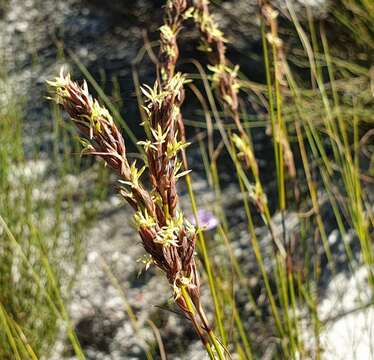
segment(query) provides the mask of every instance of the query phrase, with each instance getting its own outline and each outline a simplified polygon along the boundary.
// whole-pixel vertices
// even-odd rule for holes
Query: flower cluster
[[[207,45],[210,53],[211,65],[207,67],[212,73],[211,78],[213,86],[218,89],[221,100],[230,114],[240,134],[241,138],[246,139],[247,135],[240,121],[239,106],[239,97],[240,83],[238,78],[239,66],[230,66],[226,57],[226,47],[225,43],[227,42],[215,21],[210,13],[208,0],[194,0],[194,6],[193,17],[198,26],[203,39]]]
[[[160,28],[160,51],[161,69],[161,73],[163,80],[169,80],[174,74],[177,61],[179,57],[179,50],[177,42],[177,36],[180,30],[185,17],[185,13],[187,9],[187,0],[168,0],[165,7],[165,16],[164,23]]]
[[[202,36],[202,38],[206,45],[205,47],[211,54],[211,59],[212,65],[217,66],[220,70],[221,75],[226,72],[231,73],[231,70],[228,65],[226,55],[226,46],[225,44],[227,41],[224,36],[218,25],[211,14],[209,8],[209,0],[194,0],[194,9],[191,16],[194,20],[198,27]],[[233,85],[238,79],[234,75],[232,78]],[[234,85],[238,87],[238,84]]]
[[[177,140],[176,124],[179,114],[179,105],[183,99],[183,76],[176,74],[162,89],[158,86],[142,89],[147,98],[147,109],[152,137],[143,143],[147,157],[147,165],[142,167],[137,166],[136,162],[130,163],[127,156],[124,140],[108,111],[103,107],[89,94],[86,82],[82,86],[71,80],[70,76],[61,72],[59,77],[48,83],[54,90],[56,102],[64,107],[84,138],[85,146],[84,153],[101,157],[109,167],[119,175],[119,192],[135,210],[134,220],[145,250],[151,257],[151,261],[166,274],[168,281],[173,287],[175,300],[182,310],[188,312],[188,306],[181,295],[182,287],[186,290],[196,307],[200,307],[199,280],[194,259],[196,236],[196,232],[177,207],[178,201],[176,186],[177,179],[186,173],[180,171],[181,167],[177,153],[187,145]],[[151,190],[145,189],[141,182],[141,177],[147,167],[151,184]]]

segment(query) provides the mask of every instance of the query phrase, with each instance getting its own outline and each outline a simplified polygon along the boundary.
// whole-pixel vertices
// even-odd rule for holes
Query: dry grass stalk
[[[174,290],[174,298],[183,311],[189,311],[184,299],[181,295],[181,287],[186,288],[194,303],[199,307],[200,299],[199,290],[200,286],[194,258],[194,253],[196,236],[194,228],[186,222],[181,211],[177,209],[176,180],[184,174],[179,172],[180,166],[176,157],[177,152],[185,145],[176,141],[173,131],[164,130],[173,120],[173,112],[166,109],[174,99],[180,98],[179,92],[183,79],[178,77],[177,87],[170,95],[158,92],[152,93],[155,97],[149,100],[148,108],[151,114],[151,123],[156,127],[151,129],[155,139],[144,143],[148,158],[152,190],[148,191],[141,185],[140,178],[146,167],[138,168],[135,161],[130,165],[127,156],[124,140],[108,111],[99,104],[97,100],[92,98],[88,91],[86,83],[81,86],[71,80],[69,75],[61,74],[55,81],[49,83],[56,92],[56,101],[64,107],[84,138],[85,147],[82,153],[100,156],[109,167],[119,175],[121,185],[119,189],[121,194],[135,210],[134,218],[145,249],[151,256],[152,262],[158,266],[166,275]],[[163,119],[158,118],[164,113]],[[155,121],[160,121],[156,126]]]
[[[183,118],[180,109],[184,99],[184,89],[185,77],[180,73],[175,73],[175,70],[179,56],[179,51],[177,37],[182,27],[184,21],[190,17],[192,8],[187,8],[187,0],[168,0],[165,7],[164,25],[160,29],[160,63],[161,81],[155,84],[167,94],[173,94],[173,85],[177,91],[178,96],[170,98],[166,107],[166,111],[170,111],[173,120],[166,124],[166,128],[170,139],[170,144],[175,144],[181,154],[183,166],[186,174],[188,171],[188,163],[185,151],[186,142]],[[208,322],[207,318],[200,304],[194,302],[195,308],[190,307],[188,314],[202,342],[211,358],[215,357],[213,350],[214,348],[219,359],[224,359],[225,357],[223,350]],[[151,127],[158,122],[157,118],[164,116],[166,112],[151,105],[147,110],[150,116]],[[189,178],[187,178],[187,185],[191,186]],[[179,167],[182,163],[179,163],[175,166]],[[210,266],[205,261],[205,266]]]
[[[120,183],[119,192],[135,210],[134,219],[144,247],[150,256],[148,265],[154,264],[164,272],[173,289],[174,300],[183,312],[191,319],[198,334],[213,359],[214,357],[207,335],[211,339],[212,332],[200,302],[200,283],[195,261],[196,230],[185,218],[178,206],[178,198],[176,186],[177,180],[189,171],[181,171],[182,164],[177,155],[189,144],[179,139],[177,125],[181,121],[180,106],[183,102],[185,77],[179,73],[174,74],[175,56],[166,56],[163,80],[156,82],[153,88],[145,85],[142,91],[146,98],[145,110],[148,116],[147,123],[153,138],[139,143],[144,146],[148,164],[139,169],[135,160],[131,165],[128,159],[124,140],[108,111],[103,107],[89,94],[86,82],[81,86],[61,71],[60,76],[49,83],[55,94],[55,101],[64,107],[82,135],[84,147],[83,153],[101,157],[109,167],[117,173]],[[151,190],[146,190],[139,179],[147,167],[151,185]]]
[[[226,56],[226,40],[218,25],[215,21],[209,10],[209,0],[194,0],[194,10],[191,15],[194,19],[199,28],[202,38],[203,43],[200,48],[208,53],[211,64],[208,68],[212,71],[212,80],[213,86],[217,88],[221,99],[225,107],[228,111],[236,126],[239,132],[239,137],[236,135],[234,145],[239,145],[240,157],[245,161],[246,167],[251,170],[255,178],[258,178],[259,173],[256,159],[254,155],[251,142],[241,123],[239,107],[239,97],[240,83],[238,77],[239,66],[230,66]]]
[[[165,7],[165,12],[164,23],[160,30],[160,49],[161,71],[163,80],[172,78],[175,72],[175,68],[179,57],[179,49],[177,41],[177,37],[181,29],[186,14],[187,6],[187,0],[168,0]]]
[[[124,140],[108,111],[92,98],[88,91],[86,83],[81,86],[71,80],[70,75],[65,75],[61,72],[60,77],[49,83],[55,90],[57,103],[61,104],[68,113],[83,137],[84,149],[82,153],[101,157],[109,167],[119,175],[120,181],[119,192],[135,210],[134,218],[145,249],[152,256],[152,262],[164,271],[170,283],[173,287],[176,301],[183,311],[189,311],[184,299],[180,296],[182,287],[186,288],[194,303],[199,307],[200,301],[199,290],[200,286],[194,259],[195,240],[196,240],[195,230],[185,219],[181,211],[177,209],[176,180],[185,173],[179,173],[180,165],[176,155],[179,150],[186,145],[177,141],[171,125],[174,121],[175,110],[168,108],[175,99],[181,99],[179,91],[183,81],[181,77],[173,78],[173,82],[169,86],[175,89],[168,94],[160,92],[157,88],[148,93],[148,109],[152,126],[153,141],[149,140],[143,143],[147,154],[149,171],[152,188],[150,192],[141,185],[140,178],[146,167],[139,168],[135,161],[130,165],[126,152]]]
[[[285,68],[284,68],[286,61],[284,51],[283,41],[280,38],[278,32],[278,11],[273,8],[269,2],[265,0],[261,0],[259,3],[263,19],[270,30],[265,37],[274,50],[274,69],[276,80],[281,88],[282,89],[287,88],[287,81],[285,77]],[[296,168],[293,155],[286,131],[284,126],[278,126],[274,128],[276,141],[278,142],[283,150],[283,154],[288,171],[289,174],[292,179],[296,179]]]
[[[252,173],[255,180],[255,184],[253,192],[251,196],[261,213],[264,213],[267,206],[267,199],[262,187],[259,176],[259,167],[253,149],[252,144],[248,135],[241,124],[239,106],[239,98],[240,82],[238,78],[239,66],[231,67],[226,56],[226,45],[227,41],[219,27],[210,13],[208,0],[194,0],[194,10],[191,15],[194,19],[200,30],[204,44],[200,47],[209,54],[211,64],[209,68],[212,72],[212,83],[218,89],[220,97],[225,107],[229,112],[238,130],[239,134],[233,134],[232,139],[233,143],[238,151],[238,156],[244,161],[245,165]]]
[[[218,89],[220,97],[226,109],[230,114],[237,128],[239,134],[233,134],[231,138],[234,145],[238,152],[237,156],[243,160],[247,169],[251,171],[255,183],[252,189],[249,189],[249,195],[251,199],[257,207],[269,229],[273,242],[282,255],[285,256],[285,250],[283,246],[275,237],[266,195],[261,182],[258,164],[253,149],[252,143],[247,133],[241,124],[239,106],[239,97],[240,83],[238,76],[239,66],[230,66],[229,62],[226,56],[226,45],[227,41],[219,27],[210,13],[209,6],[209,0],[194,0],[193,10],[191,14],[199,28],[204,42],[201,48],[209,54],[210,58],[211,64],[208,68],[212,71],[212,84]],[[288,158],[290,153],[287,153]]]
[[[165,87],[170,80],[174,77],[176,65],[179,58],[179,49],[177,39],[178,35],[181,31],[184,20],[188,17],[187,12],[188,11],[187,0],[168,0],[165,6],[165,11],[164,24],[160,28],[160,67],[161,77],[160,86]],[[184,124],[182,115],[180,111],[178,111],[176,122],[178,130],[178,137],[182,142],[186,142]],[[182,155],[184,169],[187,170],[188,166],[187,158],[182,148],[181,157]],[[184,93],[183,85],[180,90],[182,95],[179,101],[178,110],[183,103]]]
[[[239,93],[240,85],[237,77],[239,68],[238,66],[230,67],[226,55],[226,40],[218,25],[212,16],[209,11],[209,1],[205,0],[194,0],[194,11],[192,15],[199,28],[202,38],[203,43],[200,48],[210,54],[210,58],[211,66],[208,68],[213,72],[212,83],[218,88],[221,98],[225,105],[229,110],[234,121],[240,133],[245,135],[245,132],[240,121],[238,91]]]
[[[181,74],[177,74],[161,86],[157,82],[153,88],[144,88],[143,91],[147,98],[146,109],[151,127],[152,139],[139,143],[144,146],[147,157],[147,164],[152,190],[147,190],[142,186],[140,178],[146,167],[139,168],[135,160],[131,165],[128,159],[124,140],[108,111],[103,107],[89,94],[86,82],[81,86],[71,80],[70,75],[64,75],[62,71],[60,76],[48,84],[54,89],[56,102],[62,105],[83,136],[84,154],[99,156],[119,177],[119,192],[135,210],[134,219],[145,250],[150,256],[147,266],[154,264],[164,272],[173,289],[175,302],[193,323],[195,329],[207,350],[213,355],[207,335],[210,339],[213,334],[202,308],[200,300],[200,283],[195,261],[196,230],[186,219],[178,206],[176,183],[179,178],[185,175],[187,171],[180,172],[182,165],[178,158],[178,153],[188,145],[178,140],[176,125],[179,114],[179,106],[183,99],[183,84],[185,80]]]
[[[128,159],[124,140],[108,111],[95,99],[88,92],[87,84],[79,85],[61,71],[60,76],[49,83],[56,95],[55,100],[64,107],[82,135],[84,147],[83,153],[101,157],[109,167],[117,173],[120,183],[119,192],[135,210],[134,219],[144,247],[150,256],[148,265],[154,264],[164,272],[173,289],[174,300],[183,312],[192,322],[196,331],[212,359],[217,355],[219,359],[224,359],[223,351],[209,324],[200,302],[200,283],[195,261],[196,230],[186,219],[178,206],[178,198],[176,186],[177,180],[189,172],[186,168],[187,162],[185,156],[183,163],[178,159],[188,145],[185,141],[183,121],[180,108],[184,100],[184,86],[186,79],[183,74],[174,72],[179,55],[177,36],[187,15],[187,0],[169,0],[166,5],[164,23],[160,30],[160,75],[153,87],[145,85],[142,89],[145,100],[145,111],[148,117],[144,123],[152,137],[138,143],[144,147],[147,160],[147,164],[139,169],[135,161],[131,165]],[[145,189],[139,179],[147,167],[151,186],[150,190]]]

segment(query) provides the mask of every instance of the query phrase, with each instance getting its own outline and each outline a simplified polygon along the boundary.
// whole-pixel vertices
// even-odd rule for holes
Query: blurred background
[[[79,137],[59,108],[49,101],[46,81],[55,78],[63,65],[78,80],[86,79],[90,89],[110,111],[124,131],[130,157],[139,158],[133,138],[142,139],[140,84],[152,85],[156,78],[159,31],[163,18],[163,0],[102,1],[96,0],[0,0],[0,359],[165,359],[206,359],[204,351],[187,321],[172,304],[171,291],[166,281],[155,268],[144,271],[140,259],[144,252],[132,223],[132,211],[116,193],[116,180],[99,161],[81,156]],[[282,112],[296,169],[296,179],[286,175],[288,202],[284,217],[279,210],[274,144],[269,117],[269,100],[264,53],[265,35],[257,2],[253,0],[211,0],[211,11],[227,39],[227,56],[231,63],[240,65],[242,119],[251,137],[276,236],[288,233],[296,285],[286,290],[294,324],[286,326],[295,340],[294,359],[374,359],[373,339],[374,322],[371,268],[373,260],[374,115],[373,110],[374,78],[374,3],[370,0],[279,0],[270,2],[278,12],[279,33],[292,77],[286,76],[282,85]],[[248,230],[248,220],[243,201],[249,190],[243,191],[236,165],[221,142],[221,137],[203,80],[209,78],[208,57],[199,50],[199,34],[192,22],[187,22],[178,40],[181,51],[178,69],[193,78],[196,89],[187,88],[183,112],[189,143],[188,153],[197,205],[213,223],[204,231],[213,265],[221,285],[219,294],[231,351],[234,359],[283,359],[269,297]],[[255,231],[264,258],[262,264],[269,275],[271,289],[276,294],[283,293],[272,262],[271,237],[261,214],[250,200]],[[186,187],[180,182],[181,207],[192,219],[192,212]],[[203,302],[212,317],[214,312],[206,279],[203,274]],[[209,140],[217,150],[216,172],[211,172]],[[217,104],[227,132],[234,130],[234,125]],[[277,306],[283,312],[287,302],[275,294]],[[207,116],[213,118],[213,130],[208,127]]]

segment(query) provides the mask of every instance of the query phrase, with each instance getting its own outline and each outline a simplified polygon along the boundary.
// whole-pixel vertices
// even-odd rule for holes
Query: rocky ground
[[[120,1],[103,5],[101,1],[87,0],[9,0],[0,17],[0,61],[4,64],[15,94],[24,102],[26,147],[38,147],[47,157],[51,144],[51,112],[46,97],[45,81],[56,75],[60,65],[70,63],[74,72],[80,76],[75,65],[60,54],[61,47],[76,54],[109,93],[113,88],[114,75],[119,81],[121,98],[125,99],[123,114],[130,126],[138,132],[137,107],[130,65],[143,45],[145,37],[155,40],[162,17],[160,8],[162,1],[133,0],[130,5]],[[170,304],[170,289],[166,281],[153,269],[139,276],[142,265],[136,261],[144,253],[130,221],[130,211],[115,195],[111,195],[100,207],[100,217],[88,235],[87,256],[79,275],[70,309],[77,332],[89,360],[145,359],[145,349],[156,343],[152,328],[147,321],[152,320],[160,329],[170,359],[200,360],[206,357],[200,345],[181,317]],[[225,2],[223,8],[216,13],[232,43],[230,53],[235,59],[247,52],[258,52],[259,34],[255,12],[254,1],[240,0],[233,2]],[[224,189],[224,197],[231,200],[226,205],[230,215],[229,220],[237,224],[233,250],[250,274],[255,262],[253,253],[248,252],[248,240],[242,212],[237,210],[238,188],[228,184]],[[200,206],[208,209],[213,206],[213,196],[201,175],[202,170],[198,160],[192,163],[198,171],[194,174],[195,184]],[[74,359],[62,338],[56,346],[51,360]],[[152,83],[155,70],[148,59],[139,68],[142,82]],[[331,225],[329,240],[332,246],[336,243],[337,258],[343,252],[336,238],[336,230]],[[265,250],[269,246],[268,229],[259,227],[258,233]],[[298,227],[297,216],[291,213],[287,220],[287,228],[290,232]],[[139,331],[129,319],[127,309],[128,304],[134,310],[140,326]],[[252,74],[255,58],[243,61],[242,68]],[[186,57],[194,53],[193,46],[188,45],[188,39],[194,37],[193,32],[183,40],[186,44]],[[326,288],[326,301],[333,302],[336,291]],[[209,293],[204,283],[203,300],[209,308]],[[188,199],[182,188],[182,201],[188,213]],[[280,219],[275,216],[276,231],[281,231]],[[323,7],[319,1],[313,1],[318,11]],[[223,247],[216,249],[218,254],[226,252]],[[196,156],[192,148],[192,159]],[[321,304],[328,309],[327,302]]]

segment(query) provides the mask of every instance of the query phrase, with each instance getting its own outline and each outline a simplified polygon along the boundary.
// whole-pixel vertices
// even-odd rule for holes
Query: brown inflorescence
[[[184,95],[181,91],[184,79],[180,74],[176,75],[163,91],[157,87],[143,91],[147,96],[149,121],[153,138],[143,142],[148,161],[148,166],[152,188],[149,192],[142,186],[140,178],[146,166],[139,168],[135,161],[130,165],[127,155],[124,140],[109,112],[89,95],[86,83],[82,86],[71,80],[70,76],[61,72],[60,76],[48,84],[54,89],[56,102],[62,105],[68,113],[83,137],[84,153],[101,157],[109,167],[119,175],[119,192],[128,201],[135,211],[134,219],[144,247],[153,263],[165,273],[169,282],[173,287],[175,300],[182,310],[188,312],[188,307],[181,293],[182,286],[188,293],[196,307],[200,305],[199,294],[200,285],[194,257],[196,237],[195,229],[187,221],[177,206],[178,201],[176,189],[176,180],[186,172],[179,172],[181,165],[176,154],[186,145],[177,140],[175,124],[179,103]]]
[[[211,359],[215,359],[214,348],[220,360],[224,358],[223,351],[208,322],[200,301],[200,283],[195,261],[196,230],[187,220],[178,206],[177,180],[189,173],[185,149],[188,145],[185,140],[183,119],[180,108],[184,100],[184,85],[187,81],[184,75],[175,71],[179,54],[177,39],[184,20],[190,18],[193,8],[188,8],[187,0],[168,0],[165,7],[164,23],[160,28],[160,50],[159,75],[153,87],[145,85],[141,89],[145,99],[144,109],[147,117],[143,124],[149,135],[148,140],[137,143],[143,146],[146,157],[146,165],[139,168],[135,161],[130,165],[126,152],[124,140],[108,111],[90,96],[85,81],[81,87],[62,72],[58,78],[49,83],[55,91],[55,100],[65,108],[83,136],[84,153],[99,156],[120,176],[119,192],[128,201],[135,211],[134,220],[144,247],[149,256],[146,266],[154,264],[163,271],[173,288],[174,300],[192,323]],[[151,189],[146,191],[139,178],[147,168]]]
[[[209,54],[210,62],[209,70],[212,72],[212,85],[218,89],[219,95],[225,107],[235,124],[239,133],[240,138],[243,145],[249,152],[245,152],[241,151],[241,156],[249,169],[257,176],[258,172],[258,166],[252,151],[251,143],[243,127],[240,119],[239,98],[240,83],[238,77],[239,66],[230,66],[226,56],[226,40],[222,32],[209,11],[209,0],[193,0],[194,3],[192,16],[200,31],[203,41],[201,48]]]

